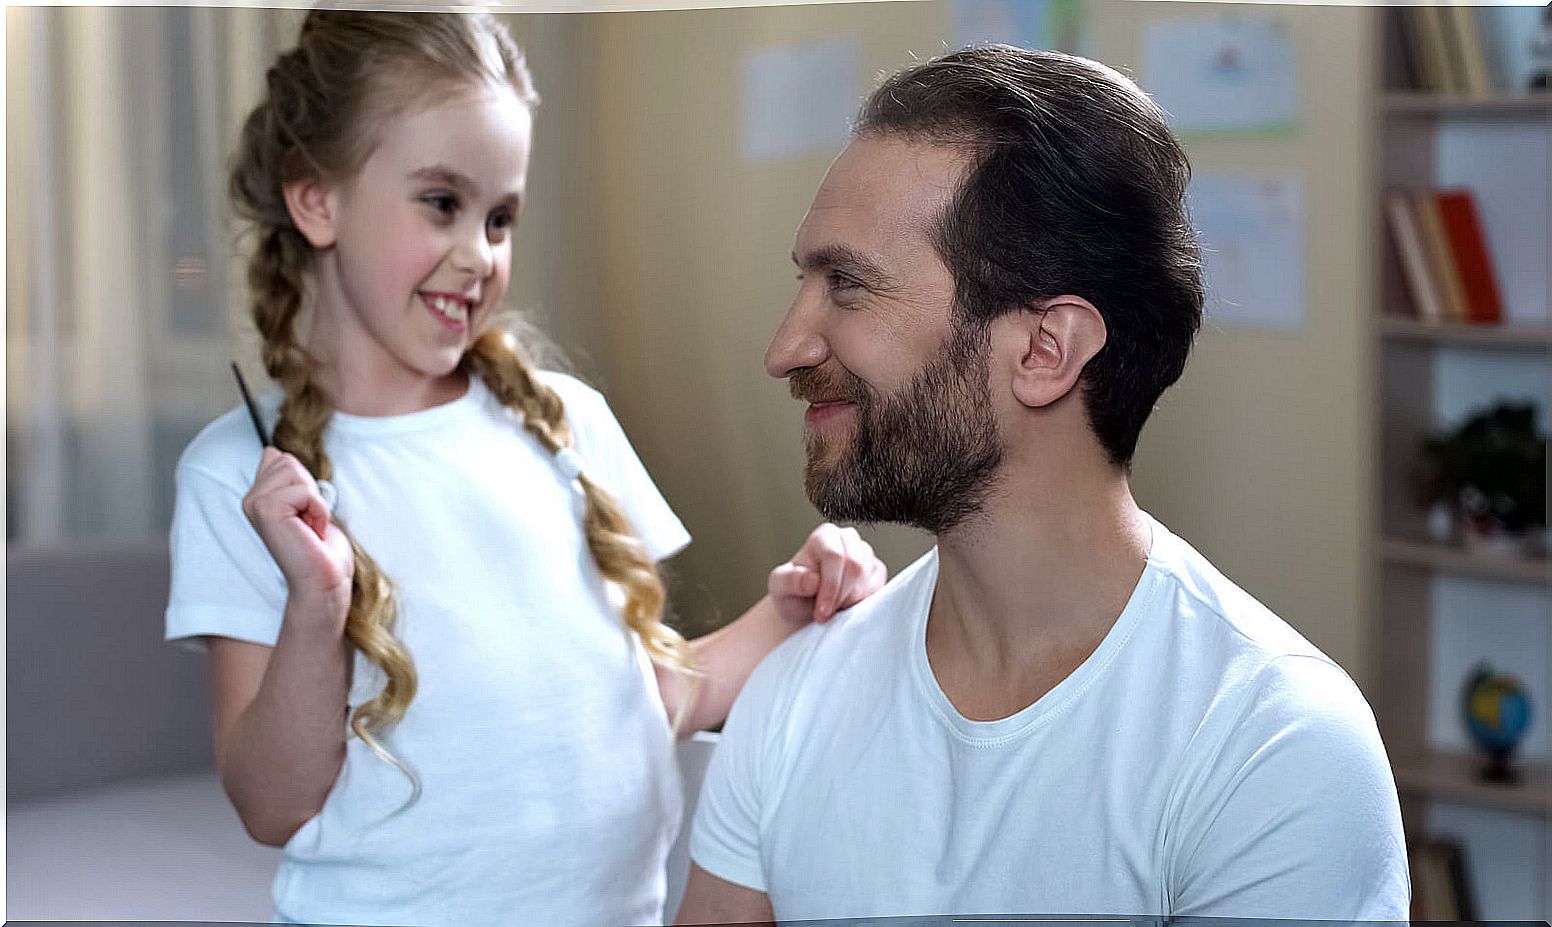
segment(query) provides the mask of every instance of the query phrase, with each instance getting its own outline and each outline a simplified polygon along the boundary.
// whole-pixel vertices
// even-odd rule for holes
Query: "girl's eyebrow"
[[[442,165],[436,165],[418,169],[410,175],[412,179],[429,182],[444,184],[460,192],[472,195],[477,192],[477,185],[467,176],[449,167]]]
[[[449,187],[471,199],[477,198],[479,188],[475,181],[464,174],[450,167],[439,164],[418,169],[409,175],[412,180],[439,184]],[[522,202],[522,191],[514,191],[503,197],[503,202],[509,202],[515,207],[520,206]]]

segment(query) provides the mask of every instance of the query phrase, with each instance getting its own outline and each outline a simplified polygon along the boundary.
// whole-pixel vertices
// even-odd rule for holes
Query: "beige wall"
[[[751,164],[739,152],[740,64],[752,49],[837,35],[855,36],[862,52],[861,91],[880,73],[941,50],[951,28],[948,4],[924,2],[587,15],[580,48],[592,61],[591,119],[595,175],[597,300],[568,347],[581,349],[658,482],[698,540],[678,561],[677,609],[694,626],[732,616],[762,592],[765,571],[792,551],[818,518],[802,494],[799,407],[762,371],[761,354],[792,293],[791,236],[829,162],[829,153]],[[1365,303],[1368,294],[1367,123],[1368,11],[1327,7],[1257,7],[1287,20],[1300,58],[1300,127],[1289,140],[1189,144],[1197,169],[1276,168],[1302,173],[1307,190],[1307,326],[1291,334],[1207,328],[1185,377],[1144,433],[1134,481],[1141,502],[1361,678],[1363,673],[1367,434]],[[1226,7],[1105,0],[1090,6],[1095,55],[1137,73],[1142,24],[1151,18],[1222,12]],[[869,534],[896,569],[925,548],[926,538],[900,528]]]
[[[1366,671],[1369,486],[1369,319],[1371,226],[1369,78],[1372,12],[1359,7],[1276,6],[1258,8],[1287,22],[1300,67],[1298,131],[1288,140],[1186,142],[1195,171],[1285,169],[1304,178],[1306,219],[1305,326],[1286,333],[1205,326],[1184,379],[1165,397],[1142,438],[1133,485],[1140,502],[1210,558],[1221,570],[1298,628],[1363,682]],[[1198,16],[1223,11],[1220,4],[1146,4],[1122,1],[1096,7],[1096,55],[1115,65],[1139,66],[1142,23],[1159,16]]]
[[[525,51],[541,101],[536,117],[527,198],[515,241],[510,303],[530,317],[560,347],[577,373],[594,380],[599,365],[593,351],[602,338],[596,229],[600,220],[597,169],[600,147],[593,120],[597,87],[591,52],[593,27],[586,15],[524,14],[504,17]]]

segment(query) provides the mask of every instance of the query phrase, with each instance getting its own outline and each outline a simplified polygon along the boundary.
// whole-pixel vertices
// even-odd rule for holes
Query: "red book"
[[[1453,261],[1464,290],[1467,307],[1467,320],[1476,323],[1497,323],[1502,321],[1503,312],[1502,301],[1485,235],[1471,193],[1466,190],[1450,190],[1436,192],[1436,201]]]

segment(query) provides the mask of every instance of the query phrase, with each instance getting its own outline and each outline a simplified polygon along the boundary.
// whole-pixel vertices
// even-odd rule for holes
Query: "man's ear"
[[[286,182],[282,186],[287,209],[295,226],[315,249],[324,249],[333,245],[337,238],[336,222],[338,197],[333,187],[316,176],[310,176]]]
[[[1012,378],[1012,389],[1016,398],[1025,405],[1034,408],[1047,406],[1061,399],[1073,390],[1084,367],[1106,345],[1107,331],[1102,315],[1089,301],[1076,296],[1060,296],[1039,302],[1021,311],[1014,322],[1021,344]]]

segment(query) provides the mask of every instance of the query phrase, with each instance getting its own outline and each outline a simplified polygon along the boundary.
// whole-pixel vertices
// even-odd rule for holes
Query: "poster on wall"
[[[749,160],[768,160],[815,154],[834,155],[849,141],[850,122],[863,96],[859,85],[860,59],[856,40],[849,38],[831,38],[809,42],[783,45],[758,50],[746,55],[742,70],[742,153]]]
[[[1285,22],[1273,15],[1228,14],[1209,17],[1163,19],[1149,23],[1144,30],[1141,85],[1167,113],[1173,130],[1182,135],[1287,135],[1295,129],[1297,117],[1298,71],[1293,47]]]
[[[1305,323],[1305,227],[1303,178],[1289,173],[1203,172],[1192,178],[1187,195],[1192,223],[1198,232],[1204,264],[1205,324],[1220,327],[1247,327],[1289,331],[1302,328]]]
[[[1050,49],[1091,56],[1088,46],[1084,0],[954,0],[952,7],[952,47],[958,49],[973,45],[1001,43],[1027,48]]]

